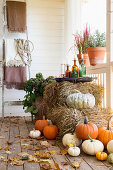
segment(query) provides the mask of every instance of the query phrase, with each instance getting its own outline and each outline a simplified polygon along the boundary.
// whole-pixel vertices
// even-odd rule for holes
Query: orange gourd
[[[58,133],[58,129],[56,125],[52,125],[50,126],[46,126],[43,131],[44,136],[48,139],[55,139]]]
[[[111,116],[108,122],[108,126],[107,129],[104,127],[99,127],[98,130],[99,131],[97,139],[101,141],[104,145],[106,147],[109,141],[113,140],[113,131],[111,131],[111,126],[110,128],[111,120],[113,117],[113,116]]]
[[[103,152],[98,152],[97,151],[96,156],[97,159],[102,161],[107,159],[108,157],[107,153]]]
[[[88,123],[88,120],[87,115],[84,119],[84,123],[82,123],[76,126],[75,132],[77,137],[84,140],[88,139],[87,133],[92,139],[96,139],[98,135],[98,130],[97,126],[93,123]]]
[[[47,120],[37,120],[35,124],[35,130],[40,130],[38,131],[43,132],[44,128],[45,127],[50,124],[49,123]]]

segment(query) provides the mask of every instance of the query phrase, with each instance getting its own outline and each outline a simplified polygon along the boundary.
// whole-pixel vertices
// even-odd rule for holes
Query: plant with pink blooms
[[[86,25],[85,30],[79,33],[74,34],[74,45],[77,49],[79,52],[79,54],[83,54],[88,53],[86,51],[87,47],[88,39],[89,41],[90,31],[90,27],[87,26],[89,25]]]

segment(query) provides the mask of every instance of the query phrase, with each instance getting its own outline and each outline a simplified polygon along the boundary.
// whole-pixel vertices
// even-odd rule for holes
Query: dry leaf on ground
[[[0,147],[0,151],[2,148],[3,147]]]
[[[37,163],[38,161],[38,160],[35,156],[29,155],[29,159],[28,162],[33,162]]]
[[[24,163],[24,161],[18,159],[17,157],[14,157],[9,159],[11,161],[10,165],[15,166],[13,165],[22,166]]]
[[[56,150],[51,150],[53,151],[46,151],[46,153],[52,154],[56,152]]]
[[[25,152],[20,152],[22,153],[18,153],[18,156],[29,156],[29,154]]]
[[[29,139],[25,139],[24,142],[29,142],[31,140]]]
[[[33,148],[32,151],[36,151],[42,149],[40,148]]]
[[[43,168],[45,170],[50,170],[51,168],[51,166],[46,164],[42,164],[44,165],[40,165],[42,169]]]
[[[81,165],[81,163],[75,161],[75,162],[72,163],[72,164],[75,168],[79,168]]]
[[[0,161],[4,160],[6,158],[4,156],[0,156]]]
[[[36,138],[39,140],[44,139],[44,136],[40,136]]]
[[[58,164],[59,163],[54,163],[55,166],[57,170],[61,170]]]
[[[7,141],[7,144],[10,145],[13,143],[11,141]]]
[[[48,159],[41,159],[37,162],[39,163],[43,163],[52,164],[52,160]]]
[[[68,145],[66,148],[60,151],[60,152],[62,155],[66,155],[68,151],[69,147]]]
[[[4,131],[4,132],[8,132],[10,130],[7,129],[5,130]]]
[[[4,136],[0,136],[0,139],[4,139],[6,137]]]
[[[7,154],[11,154],[13,152],[8,151],[4,152]]]
[[[16,135],[15,138],[21,137],[21,135]]]
[[[32,150],[32,147],[28,144],[23,144],[21,145],[23,150],[24,149]]]
[[[5,149],[6,151],[10,149],[10,145],[9,145],[5,147]]]
[[[26,139],[28,137],[21,137],[21,139]]]
[[[40,143],[41,145],[46,147],[50,147],[51,145],[49,142],[45,141],[40,141]]]
[[[15,141],[15,143],[20,143],[20,141]]]
[[[47,154],[39,153],[38,153],[34,153],[35,156],[39,156],[41,158],[50,158],[53,157]]]

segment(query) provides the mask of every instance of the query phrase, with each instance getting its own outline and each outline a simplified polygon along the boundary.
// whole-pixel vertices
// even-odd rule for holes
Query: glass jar
[[[69,69],[69,65],[67,65],[67,69],[65,73],[66,73],[66,78],[71,78],[71,71]]]
[[[81,63],[79,67],[79,77],[86,77],[86,67],[84,63],[84,61],[85,60],[81,59]]]

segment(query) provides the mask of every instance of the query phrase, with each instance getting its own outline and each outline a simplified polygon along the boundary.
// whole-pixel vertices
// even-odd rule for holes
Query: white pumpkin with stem
[[[38,130],[33,129],[32,132],[31,130],[29,136],[32,138],[36,138],[40,136],[41,134],[42,133]]]
[[[82,144],[82,150],[87,154],[92,155],[96,155],[97,152],[102,152],[104,150],[104,146],[102,142],[98,140],[94,139],[92,139],[88,134],[88,138],[90,139],[84,141]]]
[[[112,140],[108,142],[107,146],[107,150],[109,153],[113,153],[113,140]]]
[[[75,146],[79,146],[82,142],[82,140],[78,138],[77,137],[75,134],[73,135],[70,133],[68,133],[64,135],[62,139],[62,142],[64,146],[66,146],[70,144],[73,144]]]
[[[72,156],[78,156],[80,153],[80,148],[78,147],[70,147],[68,150],[68,154]]]

